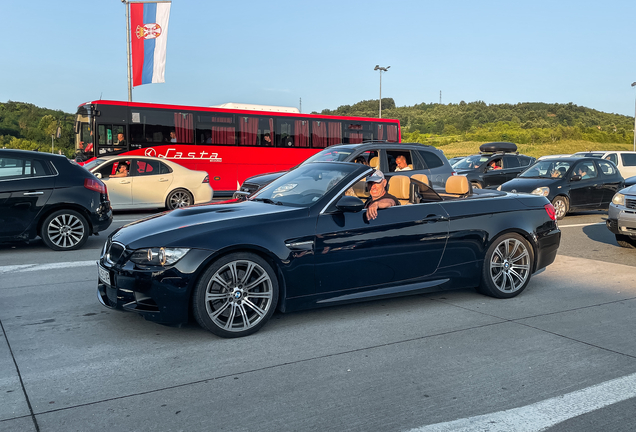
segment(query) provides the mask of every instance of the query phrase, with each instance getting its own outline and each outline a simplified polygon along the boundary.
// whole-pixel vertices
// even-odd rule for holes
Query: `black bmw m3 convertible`
[[[513,298],[526,288],[532,275],[554,262],[561,236],[552,206],[545,197],[513,194],[491,190],[472,190],[465,176],[451,176],[447,182],[445,193],[428,188],[426,177],[393,175],[387,188],[402,204],[378,211],[376,219],[368,218],[364,203],[368,195],[364,180],[375,171],[366,165],[341,162],[319,162],[297,168],[277,179],[246,201],[195,206],[155,215],[120,228],[109,236],[98,263],[98,299],[106,307],[139,313],[149,320],[166,324],[178,324],[188,321],[191,315],[202,327],[221,337],[236,337],[248,335],[260,329],[276,310],[286,312],[352,302],[450,289],[475,288],[484,294],[499,298]]]

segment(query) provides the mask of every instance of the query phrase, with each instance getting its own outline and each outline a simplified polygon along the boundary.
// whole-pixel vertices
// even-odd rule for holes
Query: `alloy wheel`
[[[529,251],[523,242],[515,238],[507,238],[497,245],[491,256],[489,271],[491,281],[498,290],[504,293],[514,293],[523,287],[530,274],[531,264]]]
[[[72,214],[65,214],[63,213],[52,219],[47,228],[47,233],[50,240],[54,245],[60,248],[67,249],[72,248],[82,241],[85,234],[85,228],[83,222],[76,216]]]

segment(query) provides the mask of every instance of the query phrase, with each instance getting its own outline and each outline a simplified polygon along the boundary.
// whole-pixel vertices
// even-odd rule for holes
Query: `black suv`
[[[0,149],[0,241],[28,241],[39,235],[47,246],[54,250],[72,250],[80,248],[87,240],[89,235],[95,234],[108,228],[112,222],[112,211],[108,197],[106,186],[89,172],[64,156],[30,151]]]
[[[397,174],[410,176],[414,174],[424,174],[428,177],[431,187],[438,189],[444,189],[447,178],[455,173],[443,153],[443,152],[432,146],[416,143],[390,143],[383,141],[374,141],[358,144],[341,144],[328,147],[304,161],[299,166],[314,162],[334,161],[357,162],[366,164],[383,172],[388,180],[393,175]],[[245,180],[238,191],[234,193],[234,198],[242,199],[281,176],[287,171],[252,176]],[[403,168],[399,168],[398,163],[407,165]],[[401,161],[403,156],[403,162],[398,162],[398,157]]]
[[[535,158],[528,156],[518,154],[517,147],[514,143],[506,142],[492,142],[490,143],[482,144],[479,149],[481,153],[469,156],[454,165],[458,175],[465,175],[471,183],[474,188],[496,188],[500,185],[516,177],[533,163],[535,162]]]

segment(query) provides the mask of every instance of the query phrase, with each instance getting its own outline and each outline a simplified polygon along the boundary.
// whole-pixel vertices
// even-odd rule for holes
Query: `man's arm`
[[[370,221],[377,217],[378,210],[388,208],[396,205],[395,201],[391,198],[383,198],[370,205],[367,210],[367,217]]]

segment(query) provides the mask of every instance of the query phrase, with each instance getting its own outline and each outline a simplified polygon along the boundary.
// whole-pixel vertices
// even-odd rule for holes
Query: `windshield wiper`
[[[252,198],[251,201],[258,201],[270,204],[279,205],[283,205],[283,203],[279,201],[274,201],[268,198]]]

